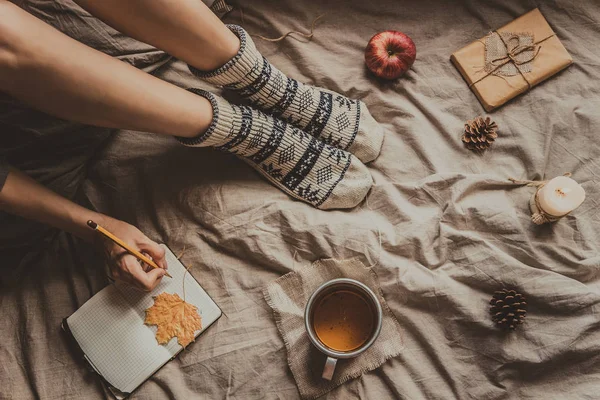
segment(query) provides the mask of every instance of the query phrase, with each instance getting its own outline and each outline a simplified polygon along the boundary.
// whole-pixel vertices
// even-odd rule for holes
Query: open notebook
[[[117,398],[125,398],[154,373],[183,349],[174,337],[165,345],[159,345],[155,337],[156,327],[144,325],[145,310],[153,305],[153,297],[163,292],[176,293],[183,299],[183,281],[185,267],[166,246],[162,245],[166,251],[166,258],[172,278],[163,278],[160,284],[150,293],[140,292],[123,285],[109,285],[91,298],[80,308],[63,322],[63,330],[70,332],[90,364],[107,383]],[[189,272],[185,277],[186,302],[196,306],[201,317],[202,329],[195,333],[196,338],[221,316],[221,310]]]

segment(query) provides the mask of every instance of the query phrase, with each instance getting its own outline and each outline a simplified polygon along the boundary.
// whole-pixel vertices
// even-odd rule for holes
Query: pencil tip
[[[87,223],[88,226],[93,229],[96,229],[98,225],[94,221],[90,220],[88,220]]]

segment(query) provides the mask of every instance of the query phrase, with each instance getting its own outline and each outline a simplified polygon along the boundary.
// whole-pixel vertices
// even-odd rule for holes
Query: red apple
[[[368,68],[378,77],[391,80],[398,78],[406,72],[411,67],[415,60],[416,56],[416,46],[410,37],[401,32],[389,30],[374,35],[370,40],[365,50],[365,61]]]

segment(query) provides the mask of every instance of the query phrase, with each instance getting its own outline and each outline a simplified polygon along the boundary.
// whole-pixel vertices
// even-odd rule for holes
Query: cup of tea
[[[310,340],[315,347],[327,356],[322,376],[326,380],[332,379],[338,359],[344,359],[356,357],[371,347],[379,335],[381,330],[383,317],[382,308],[374,292],[364,284],[356,280],[344,278],[338,278],[326,282],[316,289],[309,299],[305,309],[305,324]]]

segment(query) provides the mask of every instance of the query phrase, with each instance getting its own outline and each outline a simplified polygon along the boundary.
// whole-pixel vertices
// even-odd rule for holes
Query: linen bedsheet
[[[134,224],[152,238],[184,253],[183,260],[225,313],[218,323],[135,392],[131,399],[292,399],[300,397],[287,364],[285,347],[261,291],[271,280],[318,259],[359,257],[375,269],[388,304],[400,322],[405,350],[378,369],[329,392],[328,399],[586,399],[597,398],[600,387],[600,67],[600,3],[592,1],[438,0],[365,2],[360,0],[315,2],[257,0],[233,3],[236,8],[224,21],[243,25],[251,35],[277,37],[289,30],[307,30],[314,18],[323,13],[312,40],[291,37],[276,43],[255,39],[258,47],[271,62],[290,76],[362,99],[387,131],[380,158],[369,165],[375,182],[366,202],[350,211],[321,211],[287,197],[237,158],[208,149],[184,148],[171,138],[130,131],[115,131],[102,150],[86,163],[86,178],[76,182],[76,199],[101,211]],[[71,350],[60,330],[59,323],[107,283],[98,254],[67,234],[54,232],[38,247],[19,253],[3,251],[3,279],[0,297],[0,399],[110,399],[99,380]],[[464,122],[485,112],[449,60],[450,53],[526,12],[538,6],[574,59],[574,65],[489,115],[499,124],[499,140],[482,156],[465,150],[460,140]],[[554,225],[532,225],[527,204],[533,189],[511,185],[507,178],[544,179],[570,172],[588,193],[582,207]],[[100,34],[97,47],[176,85],[220,91],[192,77],[184,63],[89,22],[87,35]],[[372,34],[387,29],[401,30],[411,36],[417,45],[417,62],[398,82],[380,82],[366,71],[362,52]],[[530,307],[524,324],[511,334],[496,329],[490,321],[488,302],[495,289],[513,287],[526,295]]]

